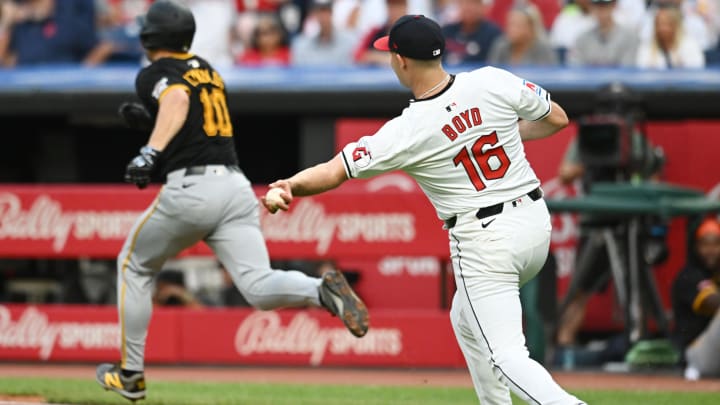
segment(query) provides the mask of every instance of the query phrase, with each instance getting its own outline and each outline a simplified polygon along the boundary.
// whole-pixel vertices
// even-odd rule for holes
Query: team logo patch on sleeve
[[[548,96],[546,91],[540,86],[536,84],[526,80],[523,80],[523,85],[529,89],[542,99],[547,99]]]
[[[164,77],[158,81],[153,88],[152,95],[152,97],[158,100],[163,91],[168,88],[168,77]]]
[[[352,153],[352,157],[354,165],[359,168],[364,168],[368,166],[371,162],[372,158],[370,151],[365,142],[359,142]]]

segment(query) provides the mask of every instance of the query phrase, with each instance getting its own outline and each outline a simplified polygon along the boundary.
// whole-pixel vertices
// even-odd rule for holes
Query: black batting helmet
[[[172,1],[163,0],[153,2],[148,11],[144,16],[139,17],[141,43],[144,48],[150,50],[162,49],[180,52],[187,52],[191,45],[196,28],[195,21],[192,12],[187,8]]]

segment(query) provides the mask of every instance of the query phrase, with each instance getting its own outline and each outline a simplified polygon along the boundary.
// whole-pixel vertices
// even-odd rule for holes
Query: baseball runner
[[[529,358],[523,335],[519,288],[542,268],[548,253],[551,229],[550,218],[537,178],[525,156],[522,141],[547,137],[566,126],[568,121],[563,109],[552,101],[545,90],[506,71],[490,67],[456,75],[446,74],[440,62],[445,42],[437,23],[422,16],[404,16],[393,25],[389,35],[374,42],[376,49],[390,51],[391,65],[401,83],[412,90],[415,97],[401,115],[389,121],[376,133],[349,144],[331,160],[271,184],[271,191],[261,199],[269,211],[286,210],[294,197],[316,194],[335,188],[349,178],[364,178],[394,170],[403,170],[416,180],[436,209],[447,230],[457,286],[450,315],[455,334],[466,360],[481,404],[511,404],[509,389],[529,403],[575,405],[584,403],[559,387],[543,367]]]
[[[151,175],[156,169],[166,180],[156,199],[135,224],[118,257],[118,303],[121,334],[121,359],[119,364],[102,364],[97,368],[96,379],[100,385],[131,400],[145,398],[144,355],[146,335],[152,309],[151,298],[152,278],[161,268],[166,260],[200,240],[207,242],[230,273],[237,287],[248,302],[258,309],[266,310],[284,307],[323,306],[342,320],[353,335],[360,337],[368,331],[368,311],[339,272],[326,272],[321,279],[309,277],[299,271],[279,271],[270,269],[268,255],[259,224],[258,203],[250,184],[238,166],[223,79],[203,58],[187,53],[195,31],[194,17],[188,9],[168,1],[155,1],[141,20],[140,39],[152,63],[138,74],[135,87],[143,105],[123,105],[119,113],[131,124],[139,128],[153,128],[148,143],[127,166],[125,180],[143,189],[150,181]]]

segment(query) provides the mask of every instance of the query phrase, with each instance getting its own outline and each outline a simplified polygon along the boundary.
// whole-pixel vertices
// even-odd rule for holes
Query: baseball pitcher
[[[529,358],[523,334],[519,287],[538,273],[547,258],[551,229],[550,218],[538,180],[525,156],[523,141],[550,136],[568,124],[565,113],[543,88],[503,70],[489,67],[455,75],[446,73],[441,64],[445,42],[438,24],[422,16],[404,16],[395,23],[387,36],[375,42],[375,48],[389,52],[392,67],[400,82],[411,89],[415,97],[401,115],[389,121],[376,133],[349,144],[331,160],[274,183],[271,190],[262,200],[268,210],[287,209],[293,197],[320,193],[336,187],[349,178],[364,178],[394,170],[403,170],[414,178],[432,203],[449,234],[449,243],[457,286],[450,315],[456,337],[463,352],[482,404],[511,404],[509,389],[530,404],[578,405],[584,403],[563,390],[542,366]]]

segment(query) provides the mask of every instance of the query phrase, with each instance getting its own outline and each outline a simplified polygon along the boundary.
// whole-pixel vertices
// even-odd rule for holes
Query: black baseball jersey
[[[139,97],[154,119],[157,115],[159,106],[165,93],[172,88],[182,88],[189,94],[190,103],[186,121],[180,130],[164,150],[159,161],[160,174],[164,177],[170,172],[179,169],[193,166],[214,164],[223,165],[237,165],[238,161],[233,139],[233,131],[226,100],[226,93],[223,80],[207,61],[197,56],[189,54],[182,54],[172,57],[165,57],[157,60],[140,71],[136,79],[136,90]]]
[[[688,265],[679,273],[674,282],[672,288],[672,303],[675,320],[675,334],[674,338],[681,348],[685,348],[705,330],[711,321],[711,317],[698,314],[695,310],[698,305],[706,294],[712,291],[716,291],[719,286],[717,282],[713,280],[712,273],[699,266],[693,265]]]

